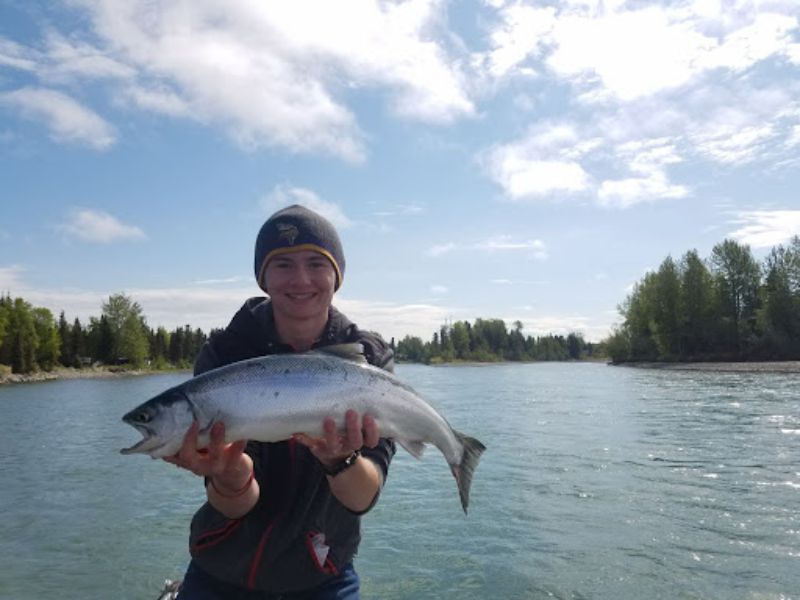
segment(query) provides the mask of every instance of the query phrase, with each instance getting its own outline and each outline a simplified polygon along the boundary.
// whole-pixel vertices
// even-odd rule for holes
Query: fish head
[[[122,420],[133,427],[142,434],[142,440],[130,447],[120,450],[122,454],[144,453],[154,458],[161,458],[176,454],[182,445],[185,434],[195,419],[195,413],[193,405],[186,394],[179,388],[174,388],[164,392],[135,408],[123,416]]]

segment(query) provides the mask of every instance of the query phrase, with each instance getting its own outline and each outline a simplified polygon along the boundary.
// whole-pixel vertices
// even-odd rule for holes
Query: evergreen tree
[[[700,259],[696,250],[691,250],[684,255],[681,264],[680,298],[679,307],[680,320],[681,354],[682,358],[688,358],[706,355],[712,350],[714,341],[714,325],[716,321],[715,296],[712,277],[704,262]]]
[[[429,358],[423,342],[421,338],[414,336],[406,336],[398,343],[397,354],[399,360],[406,360],[412,362],[418,362],[427,363]]]
[[[91,358],[105,364],[110,364],[116,359],[115,348],[115,336],[111,326],[106,315],[101,315],[100,319],[91,316],[88,334],[88,348]]]
[[[680,289],[680,281],[677,268],[671,257],[667,257],[662,263],[653,281],[652,309],[651,328],[660,359],[672,360],[676,359],[680,353],[679,303]]]
[[[528,358],[525,346],[525,340],[522,331],[523,325],[521,321],[518,320],[514,322],[514,328],[509,334],[508,347],[509,345],[509,359],[515,361],[520,361],[527,360]]]
[[[164,327],[159,327],[155,332],[152,339],[151,348],[152,358],[156,360],[166,360],[169,352],[169,334]]]
[[[82,359],[87,357],[87,350],[86,335],[78,318],[76,316],[71,329],[71,346],[70,353],[72,357],[72,362],[71,366],[78,368],[82,366]]]
[[[66,319],[63,309],[60,313],[58,324],[58,332],[60,344],[59,351],[59,362],[64,366],[73,366],[75,361],[72,353],[73,349],[73,345],[70,325]]]
[[[51,311],[45,308],[33,308],[31,312],[37,340],[36,349],[36,364],[45,371],[49,371],[53,369],[58,361],[60,350],[60,340],[57,327]]]
[[[452,326],[449,338],[454,350],[455,358],[462,360],[464,360],[468,358],[470,351],[470,330],[468,324],[460,321],[458,321]]]
[[[794,236],[788,247],[780,246],[773,248],[764,261],[764,271],[763,304],[757,318],[759,329],[763,334],[762,347],[759,353],[767,358],[800,358],[800,237]]]
[[[10,364],[13,373],[31,373],[37,369],[36,354],[38,343],[32,310],[32,306],[21,298],[15,298],[12,303],[9,318],[8,332],[3,341],[3,348],[0,352],[3,364]]]
[[[184,338],[184,330],[181,328],[177,328],[170,334],[169,353],[169,361],[174,364],[177,365],[181,364],[182,360],[182,352],[184,345],[183,336]]]
[[[9,297],[5,296],[0,296],[0,349],[2,349],[4,339],[8,332],[11,315],[12,305]],[[2,355],[0,353],[0,364],[4,364]]]
[[[200,328],[196,328],[193,333],[192,340],[192,344],[191,353],[188,358],[189,362],[193,364],[194,362],[208,338],[205,334]]]
[[[140,368],[145,365],[149,352],[149,346],[144,324],[140,315],[133,311],[128,313],[123,322],[117,338],[117,358],[125,357],[130,364],[136,368]]]
[[[712,248],[711,264],[716,280],[723,324],[723,335],[735,357],[742,357],[747,351],[746,345],[751,343],[750,336],[754,332],[759,295],[760,279],[760,270],[747,245],[742,245],[732,240],[726,240]]]
[[[575,333],[570,333],[567,337],[566,341],[567,351],[569,358],[576,360],[580,358],[584,350],[586,344],[582,336]]]
[[[638,360],[658,360],[658,350],[653,336],[655,295],[656,291],[656,276],[652,273],[647,273],[641,282],[636,284],[632,292],[620,309],[625,317],[625,323],[623,327],[625,339],[626,337],[629,356]]]

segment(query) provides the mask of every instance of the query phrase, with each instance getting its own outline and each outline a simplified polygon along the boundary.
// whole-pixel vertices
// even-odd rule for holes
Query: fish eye
[[[151,419],[149,413],[143,411],[138,413],[134,415],[133,420],[139,423],[148,423]]]

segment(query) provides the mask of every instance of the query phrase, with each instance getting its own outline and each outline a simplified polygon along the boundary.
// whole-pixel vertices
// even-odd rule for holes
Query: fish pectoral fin
[[[315,348],[312,352],[332,355],[342,359],[349,360],[354,362],[366,364],[367,362],[364,352],[364,346],[360,343],[347,343]]]
[[[425,447],[425,443],[421,441],[405,440],[400,440],[396,440],[396,442],[415,458],[420,459],[424,453]]]

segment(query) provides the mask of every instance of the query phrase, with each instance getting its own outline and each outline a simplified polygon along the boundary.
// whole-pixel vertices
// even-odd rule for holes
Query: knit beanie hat
[[[329,259],[333,266],[336,274],[335,290],[338,290],[341,285],[345,268],[345,261],[340,239],[333,225],[318,213],[299,205],[292,205],[273,214],[262,226],[256,239],[254,269],[257,282],[262,290],[266,291],[265,270],[268,262],[277,255],[306,250],[317,252]]]

